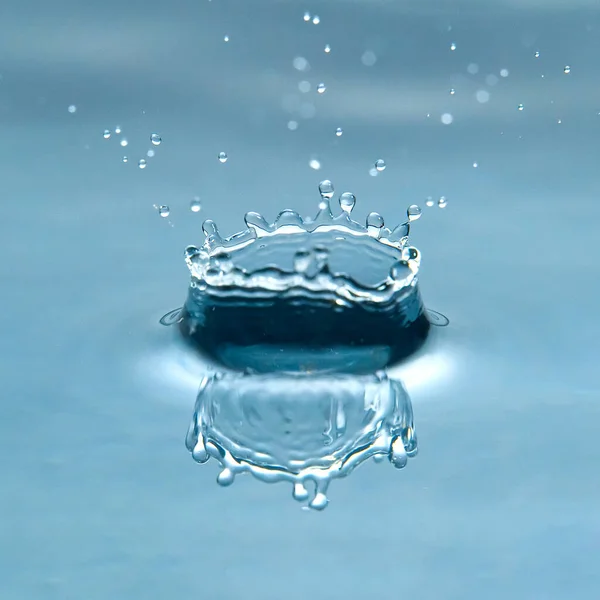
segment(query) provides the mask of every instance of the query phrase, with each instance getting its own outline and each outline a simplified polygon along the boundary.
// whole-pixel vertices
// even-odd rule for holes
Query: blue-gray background
[[[101,2],[3,0],[0,7],[1,247],[0,596],[3,600],[161,599],[197,596],[213,600],[356,599],[372,596],[429,599],[591,599],[600,596],[600,535],[598,311],[600,5],[597,0],[493,0],[349,1],[200,0]],[[413,237],[423,254],[422,289],[427,304],[452,319],[424,361],[407,367],[405,380],[413,400],[421,453],[403,472],[371,463],[331,487],[331,506],[321,515],[301,511],[285,485],[268,486],[244,477],[226,491],[215,485],[216,465],[196,466],[182,442],[194,402],[196,379],[173,348],[172,330],[158,326],[157,318],[183,301],[188,277],[181,255],[186,244],[201,241],[201,219],[214,217],[226,234],[241,229],[243,212],[257,209],[271,219],[284,207],[315,213],[318,181],[326,177],[357,195],[359,216],[376,209],[394,224],[413,201],[425,208]],[[136,166],[149,148],[152,131],[164,138],[144,171]],[[423,206],[429,196],[447,196],[447,209]],[[378,157],[389,166],[375,178],[368,171]],[[202,212],[193,215],[188,205],[195,194],[202,198]],[[160,218],[153,204],[170,205],[170,218]],[[294,69],[295,57],[306,57],[310,71]],[[318,25],[302,20],[305,10],[321,17]],[[301,80],[312,84],[309,92],[298,91]],[[221,150],[230,156],[224,165],[216,159]]]

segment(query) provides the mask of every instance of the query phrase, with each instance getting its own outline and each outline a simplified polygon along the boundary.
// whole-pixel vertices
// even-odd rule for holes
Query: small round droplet
[[[319,492],[315,496],[309,505],[312,509],[320,511],[325,509],[329,502],[327,497],[324,493]]]
[[[366,222],[368,229],[380,230],[384,225],[384,219],[381,214],[375,212],[371,212],[367,217]]]
[[[225,35],[223,39],[224,39],[224,42],[229,42],[230,39],[228,35]]]
[[[500,76],[504,78],[508,77],[509,75],[509,70],[505,68],[504,68],[500,70]]]
[[[164,218],[168,217],[170,213],[170,209],[169,206],[165,205],[159,205],[157,209],[160,216]]]
[[[122,162],[125,163],[129,162],[128,161],[128,157],[127,156],[123,156],[122,158]]]
[[[226,468],[219,473],[217,478],[217,482],[220,486],[225,487],[229,486],[233,483],[235,478],[235,474],[230,469]]]
[[[120,145],[123,147],[126,147],[128,145],[128,141],[127,139],[123,139],[120,141]]]
[[[104,139],[110,139],[111,135],[111,134],[110,130],[106,129],[105,128],[103,135]]]
[[[478,168],[478,166],[479,166],[477,162],[473,162],[473,168]]]
[[[140,159],[138,163],[138,167],[141,169],[145,169],[147,165],[147,163],[145,159]]]
[[[162,139],[160,135],[156,133],[152,133],[151,136],[151,141],[152,145],[157,146],[161,145]]]
[[[330,53],[331,52],[331,48],[329,44],[326,44],[326,45],[324,49],[325,54],[326,53]]]
[[[381,172],[385,170],[387,165],[383,159],[378,159],[375,163],[375,167],[376,171]]]
[[[122,129],[121,130],[121,126],[117,125],[115,128],[115,134],[117,134],[117,135],[121,133]]]
[[[303,19],[305,22],[309,22],[311,20],[311,16],[309,12],[305,12],[303,18]]]
[[[287,126],[290,131],[295,131],[298,127],[298,122],[294,120],[292,120],[288,122]]]
[[[326,85],[323,83],[319,83],[317,87],[317,90],[319,94],[323,94],[326,90]]]
[[[356,203],[356,199],[355,195],[349,192],[345,192],[340,195],[339,202],[340,206],[343,211],[348,214],[352,211]]]
[[[452,42],[454,43],[451,43],[450,48],[451,51],[455,51],[457,47],[456,43]]]
[[[336,135],[337,137],[341,137],[343,134],[343,129],[339,127],[336,130]]]
[[[421,207],[415,204],[413,204],[408,207],[407,212],[407,216],[409,221],[414,221],[418,220],[421,216],[422,215],[422,211]]]
[[[309,167],[315,170],[320,170],[322,165],[321,166],[321,162],[317,159],[311,159],[309,162]]]
[[[201,203],[200,198],[196,196],[197,197],[194,197],[190,203],[190,210],[195,213],[196,213],[200,212],[201,208]]]
[[[539,58],[540,56],[540,51],[536,51],[534,54],[535,59],[536,58]]]
[[[519,104],[517,107],[518,111],[522,111],[524,110],[524,106],[523,104]]]
[[[317,15],[315,15],[312,20],[312,23],[316,25],[320,23],[320,17]]]
[[[428,196],[425,203],[427,207],[431,207],[434,205],[434,201],[432,197],[430,196]]]
[[[448,125],[452,124],[453,120],[453,115],[449,113],[443,113],[441,117],[441,121],[444,125]]]
[[[447,200],[445,196],[441,196],[438,200],[438,207],[441,208],[445,208],[447,205]]]
[[[455,95],[456,91],[454,88],[451,88],[449,92],[451,96],[452,95]]]
[[[334,186],[330,180],[324,180],[319,183],[319,190],[321,197],[325,199],[329,199],[333,197],[334,193]]]
[[[222,151],[218,155],[218,160],[222,163],[226,163],[228,159],[228,154]]]
[[[68,112],[72,114],[74,114],[77,110],[77,109],[76,105],[72,105],[74,104],[68,106]]]
[[[571,72],[571,66],[567,65],[564,68],[564,73],[566,74],[570,74]]]

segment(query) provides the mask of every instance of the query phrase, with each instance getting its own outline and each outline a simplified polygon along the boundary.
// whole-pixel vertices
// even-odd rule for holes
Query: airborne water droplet
[[[122,130],[121,127],[122,126],[117,125],[115,128],[115,134],[120,134]]]
[[[76,105],[72,105],[74,104],[68,106],[68,112],[72,114],[76,112],[77,110],[77,109]]]
[[[425,203],[427,207],[432,207],[434,204],[433,198],[431,196],[427,197],[427,198]]]
[[[120,144],[122,147],[126,147],[128,145],[128,141],[126,139],[122,139],[120,142]]]
[[[375,163],[375,169],[379,172],[381,172],[385,170],[387,165],[383,159],[378,159]]]
[[[356,199],[355,195],[349,192],[345,192],[340,195],[339,202],[340,206],[343,211],[348,214],[352,211],[356,203]]]
[[[218,155],[218,160],[222,163],[223,163],[227,162],[228,158],[228,154],[222,151]]]
[[[312,23],[316,25],[320,23],[320,17],[317,15],[315,15],[312,20]]]
[[[228,35],[225,35],[223,39],[224,39],[224,42],[229,42],[229,38],[230,39]]]
[[[160,135],[156,133],[152,133],[151,136],[151,143],[155,146],[161,145],[162,139]]]
[[[309,12],[305,12],[303,18],[303,19],[305,22],[309,22],[311,18],[311,16]]]
[[[111,133],[110,130],[106,129],[105,128],[103,135],[104,139],[109,139],[111,137]]]
[[[447,205],[447,200],[445,196],[441,196],[438,201],[438,207],[441,208],[445,208]]]
[[[449,92],[451,96],[452,95],[455,95],[456,92],[454,88],[451,88]]]
[[[323,83],[319,83],[317,89],[317,90],[319,94],[323,94],[326,90],[326,85]]]
[[[194,197],[190,203],[190,209],[191,211],[196,213],[200,211],[201,209],[201,202],[199,197]]]
[[[450,46],[450,50],[452,51],[456,50],[457,46],[456,43],[452,42]]]
[[[408,220],[412,222],[417,220],[421,217],[422,211],[422,210],[419,205],[414,204],[409,206],[407,210],[407,214]]]
[[[339,137],[343,135],[343,129],[340,127],[339,126],[336,130],[336,136]]]
[[[157,210],[158,210],[159,215],[164,218],[168,217],[170,213],[170,208],[166,205],[160,205]]]
[[[145,169],[147,165],[147,163],[145,159],[140,159],[138,163],[139,168],[141,169]]]
[[[566,74],[570,74],[571,70],[571,67],[568,65],[567,64],[564,68],[564,73]]]
[[[540,56],[540,52],[538,51],[537,51],[534,53],[534,57],[537,58],[541,57]]]
[[[127,156],[123,156],[122,158],[122,162],[125,163],[129,162],[128,161],[128,157]]]
[[[333,197],[334,193],[334,186],[330,180],[324,180],[319,183],[319,190],[321,197],[325,199],[329,199]]]
[[[331,48],[329,44],[326,44],[326,45],[324,49],[325,54],[326,53],[330,53],[331,52]]]
[[[523,104],[519,104],[517,107],[518,111],[522,111],[524,110],[524,106]]]

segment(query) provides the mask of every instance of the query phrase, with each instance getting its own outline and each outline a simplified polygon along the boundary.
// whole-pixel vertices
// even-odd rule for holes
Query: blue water
[[[310,6],[270,1],[81,3],[6,0],[0,18],[0,115],[2,119],[1,328],[3,409],[0,424],[0,596],[3,600],[164,599],[200,594],[211,599],[349,599],[400,594],[426,600],[594,598],[598,597],[599,401],[595,349],[600,330],[596,244],[598,218],[597,147],[600,108],[596,97],[600,7],[587,0],[546,2],[495,0],[482,6],[469,0],[412,3],[316,2]],[[314,215],[314,189],[323,177],[356,194],[358,213],[377,211],[394,222],[413,201],[424,206],[413,243],[423,252],[420,284],[425,304],[450,318],[450,326],[438,329],[429,351],[397,370],[412,400],[420,454],[402,471],[370,462],[331,487],[331,506],[322,513],[301,511],[284,490],[241,476],[229,490],[216,486],[217,466],[193,464],[184,443],[203,366],[178,349],[174,328],[159,326],[158,318],[182,303],[189,280],[182,249],[201,242],[201,220],[210,216],[229,234],[241,229],[244,212],[257,210],[272,219],[283,207]],[[164,139],[143,171],[138,168],[155,131]],[[120,124],[129,146],[101,135]],[[426,196],[447,196],[447,208],[424,207]],[[312,71],[300,73],[291,64],[297,55],[308,59]],[[378,158],[385,158],[387,169],[374,177],[368,174]],[[305,9],[321,16],[318,26],[302,21]],[[203,210],[192,214],[188,204],[199,194]],[[153,205],[169,205],[170,217],[161,219]],[[305,95],[297,87],[304,79],[313,87]],[[488,103],[476,100],[481,89],[490,94]]]

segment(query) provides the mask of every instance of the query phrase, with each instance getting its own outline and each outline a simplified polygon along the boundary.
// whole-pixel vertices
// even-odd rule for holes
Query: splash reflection
[[[357,466],[371,458],[387,458],[394,467],[402,469],[417,452],[417,442],[410,399],[402,384],[383,373],[359,376],[344,374],[303,376],[295,374],[249,374],[220,372],[206,375],[201,383],[192,420],[186,439],[186,445],[196,462],[205,463],[212,457],[223,467],[216,481],[223,486],[232,485],[237,474],[248,473],[265,482],[289,481],[293,486],[293,497],[313,509],[322,510],[328,505],[327,491],[331,480],[349,475]]]

